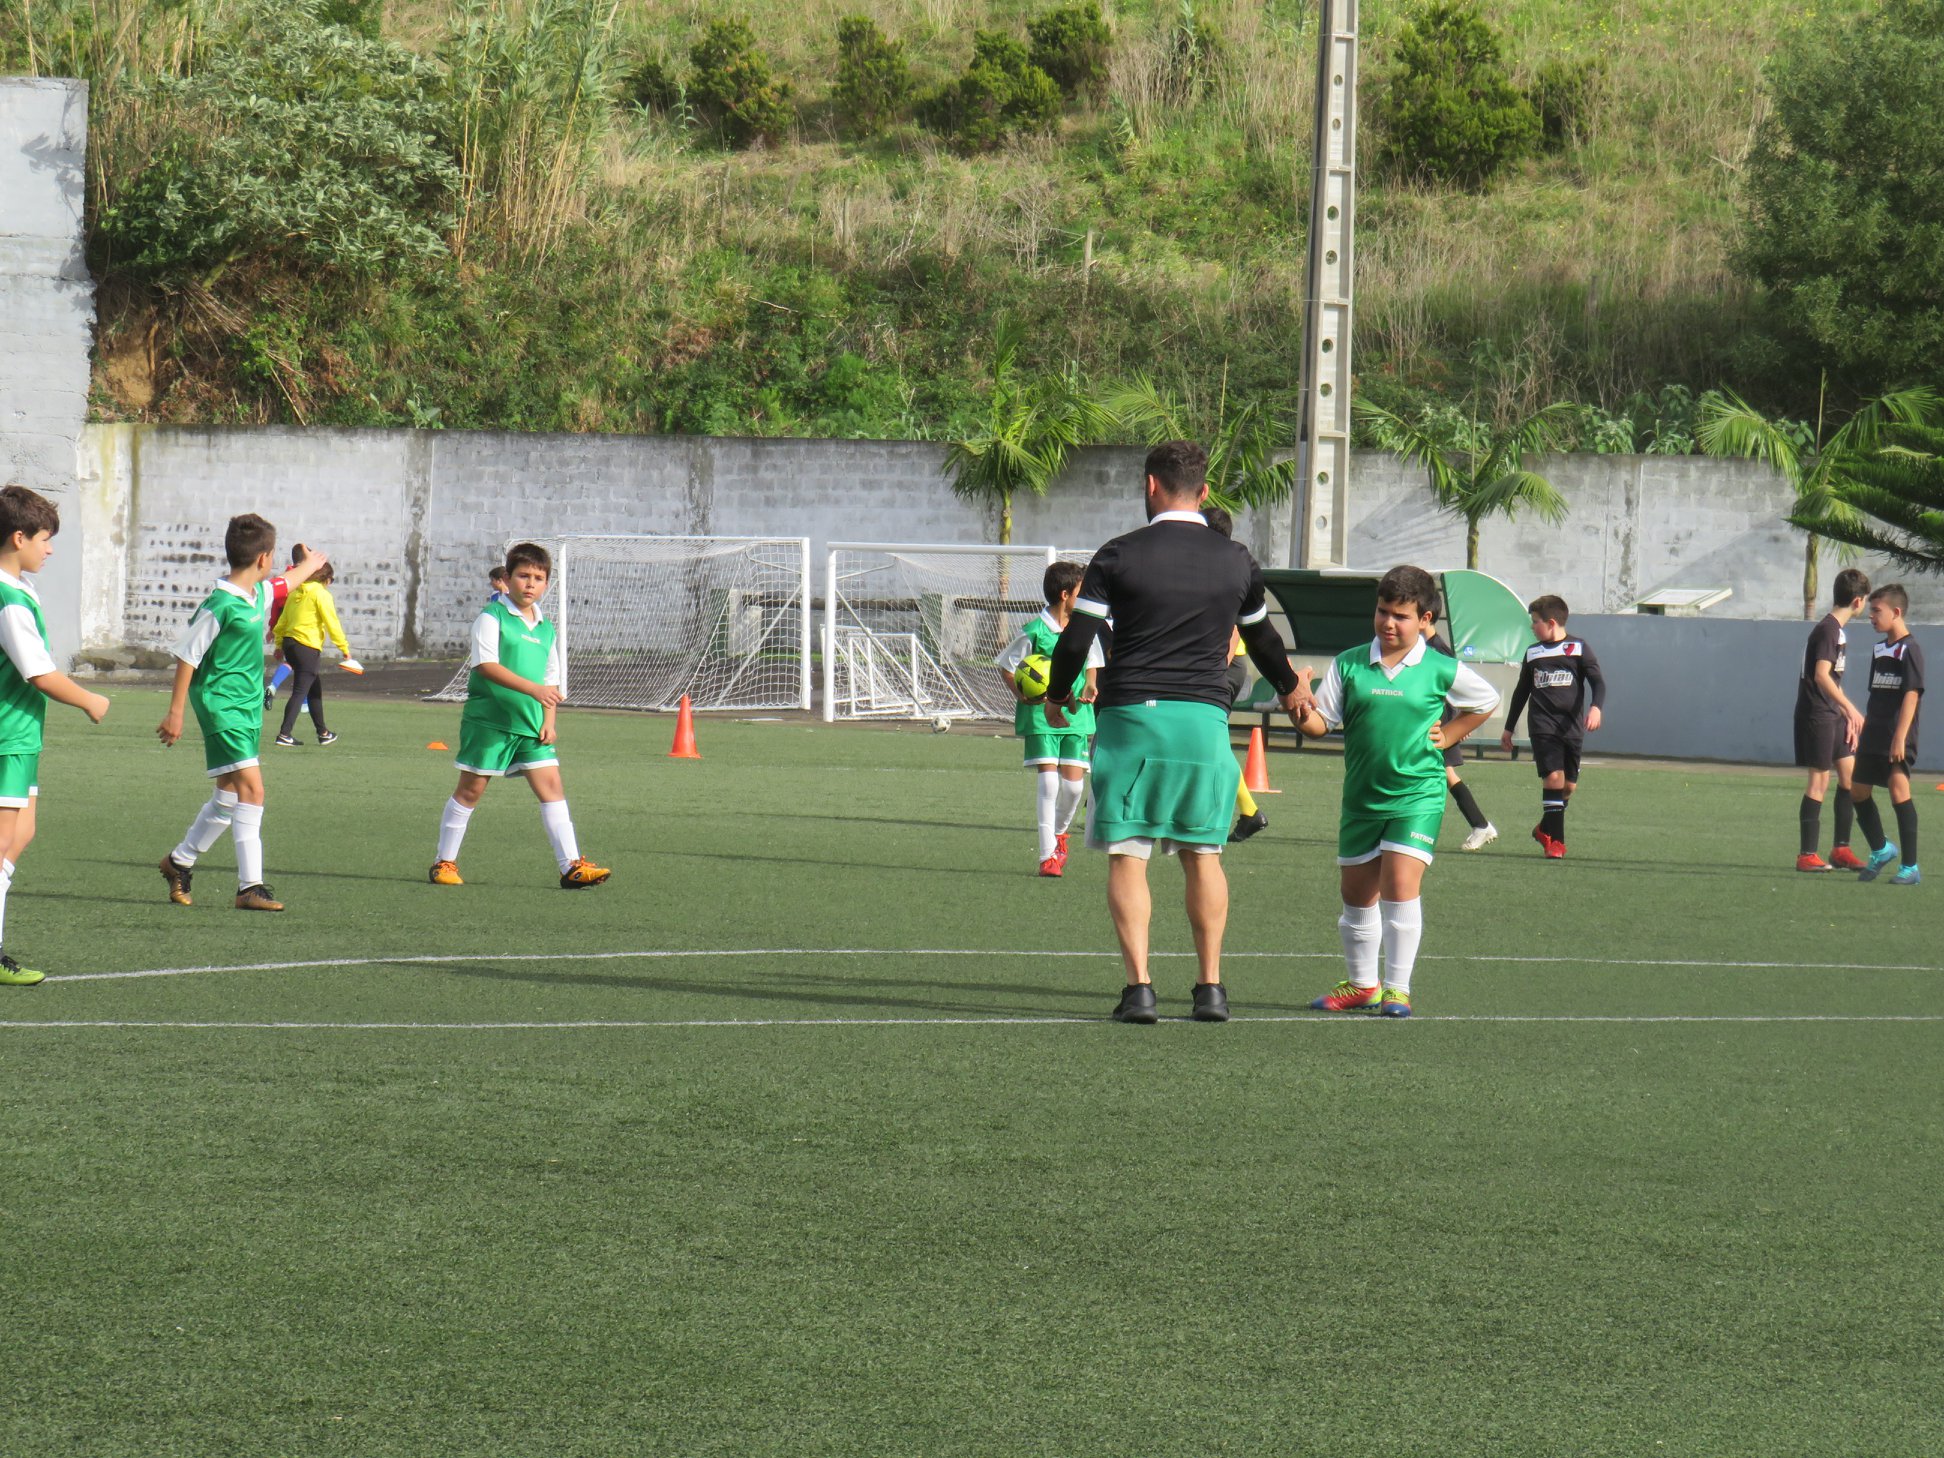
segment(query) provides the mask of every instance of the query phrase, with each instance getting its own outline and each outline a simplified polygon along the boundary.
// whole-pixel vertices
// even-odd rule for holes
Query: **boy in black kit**
[[[1812,630],[1806,649],[1794,715],[1795,764],[1807,770],[1808,777],[1799,812],[1801,838],[1796,870],[1819,873],[1840,869],[1861,870],[1865,864],[1849,847],[1853,819],[1852,778],[1856,743],[1865,721],[1844,693],[1842,682],[1846,669],[1847,623],[1864,609],[1871,588],[1866,574],[1854,568],[1841,571],[1836,578],[1833,608]],[[1828,862],[1817,853],[1821,813],[1833,768],[1838,778],[1834,845]]]
[[[1577,785],[1584,733],[1600,728],[1606,684],[1590,647],[1566,631],[1569,610],[1562,598],[1546,594],[1528,605],[1534,633],[1539,641],[1527,650],[1509,707],[1500,746],[1509,752],[1513,748],[1513,731],[1529,700],[1531,705],[1530,740],[1535,766],[1542,779],[1542,818],[1531,834],[1550,860],[1565,857],[1564,827],[1566,806]]]
[[[1870,622],[1886,638],[1874,647],[1870,666],[1870,690],[1852,773],[1856,816],[1873,850],[1858,879],[1870,882],[1900,853],[1898,845],[1887,840],[1869,787],[1882,785],[1890,791],[1901,840],[1902,868],[1890,884],[1910,887],[1922,883],[1918,864],[1916,808],[1911,796],[1909,773],[1918,751],[1918,709],[1924,689],[1922,651],[1904,621],[1909,599],[1900,584],[1879,587],[1869,598]]]

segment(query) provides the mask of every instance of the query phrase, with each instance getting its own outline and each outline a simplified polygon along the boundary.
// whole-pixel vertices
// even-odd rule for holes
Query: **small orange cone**
[[[1266,755],[1263,728],[1257,726],[1252,729],[1243,774],[1243,782],[1252,795],[1280,793],[1269,785],[1266,764]]]
[[[432,741],[426,746],[427,750],[434,751],[445,751],[449,749],[448,745],[440,741]]]
[[[690,697],[686,693],[681,696],[678,706],[678,716],[673,744],[668,757],[699,760],[701,756],[697,747]]]

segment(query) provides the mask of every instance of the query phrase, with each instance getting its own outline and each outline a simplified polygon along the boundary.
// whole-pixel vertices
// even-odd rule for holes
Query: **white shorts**
[[[1222,844],[1180,842],[1170,838],[1133,837],[1101,845],[1089,842],[1089,848],[1103,849],[1110,855],[1128,856],[1145,861],[1150,859],[1156,851],[1165,856],[1173,856],[1185,850],[1200,854],[1221,854],[1224,848]]]

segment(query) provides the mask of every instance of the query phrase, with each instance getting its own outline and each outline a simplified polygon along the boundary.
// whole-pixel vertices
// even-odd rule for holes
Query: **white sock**
[[[261,831],[265,806],[239,803],[233,809],[233,837],[237,868],[239,890],[261,884],[263,879],[263,854]]]
[[[456,862],[474,808],[463,805],[454,798],[449,798],[443,810],[438,838],[436,860]]]
[[[1422,916],[1421,899],[1403,901],[1381,901],[1384,980],[1386,986],[1408,993],[1422,934]]]
[[[1055,825],[1057,802],[1060,782],[1057,774],[1039,773],[1037,777],[1037,823],[1039,858],[1043,862],[1056,854]]]
[[[239,802],[236,792],[218,789],[201,809],[186,833],[183,840],[172,853],[173,860],[185,867],[193,867],[201,853],[206,853],[232,824],[234,812]]]
[[[4,927],[6,899],[11,886],[12,874],[12,862],[5,862],[4,870],[0,870],[0,946],[4,946]]]
[[[1068,832],[1083,796],[1086,781],[1060,778],[1056,805],[1055,822],[1057,832],[1063,834]]]
[[[558,870],[564,874],[579,857],[577,841],[567,801],[563,800],[556,802],[542,802],[540,807],[543,823],[557,862]]]
[[[1377,906],[1360,907],[1344,903],[1338,924],[1350,983],[1360,987],[1375,987],[1378,982],[1378,956],[1380,932],[1380,914]]]

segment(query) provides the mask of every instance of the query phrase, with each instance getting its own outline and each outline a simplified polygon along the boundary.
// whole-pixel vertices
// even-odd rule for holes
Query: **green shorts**
[[[1399,815],[1377,816],[1344,814],[1340,824],[1337,860],[1340,866],[1367,864],[1387,851],[1412,856],[1428,865],[1432,862],[1445,808],[1441,803],[1435,808]]]
[[[259,764],[261,724],[230,721],[219,725],[201,724],[205,748],[206,774],[212,778]]]
[[[1046,733],[1028,733],[1022,736],[1024,743],[1024,764],[1028,766],[1051,765],[1087,767],[1090,763],[1089,736],[1077,733],[1050,732]]]
[[[37,793],[37,777],[39,752],[24,754],[0,755],[0,808],[24,809]]]
[[[462,720],[456,767],[464,772],[495,777],[522,774],[531,769],[554,766],[559,764],[556,746],[543,744],[534,736]]]

